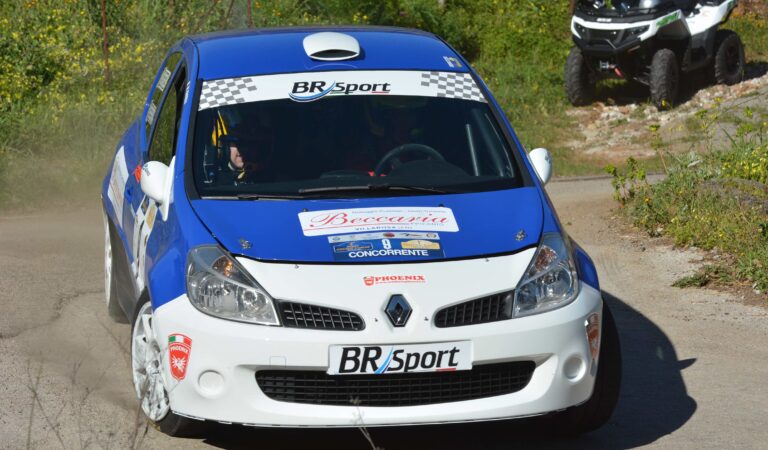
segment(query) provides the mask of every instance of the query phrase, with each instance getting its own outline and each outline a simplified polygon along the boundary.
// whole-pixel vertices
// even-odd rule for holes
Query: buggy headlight
[[[265,325],[279,325],[273,299],[269,295],[241,266],[237,261],[217,246],[200,246],[192,249],[188,254],[186,276],[187,292],[190,302],[200,311],[221,318]]]
[[[534,257],[523,278],[516,288],[513,313],[515,317],[530,315],[552,310],[567,305],[576,298],[579,288],[578,278],[570,246],[559,233],[546,233],[543,237]]]

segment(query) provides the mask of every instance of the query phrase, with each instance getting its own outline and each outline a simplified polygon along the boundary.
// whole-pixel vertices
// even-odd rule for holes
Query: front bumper
[[[601,313],[602,303],[599,291],[583,283],[578,298],[566,307],[542,314],[492,323],[451,328],[436,328],[432,319],[439,303],[418,291],[435,292],[436,286],[361,288],[371,297],[378,288],[384,297],[396,289],[413,299],[414,312],[406,327],[392,328],[378,303],[357,308],[368,324],[363,331],[332,331],[260,326],[229,321],[208,316],[195,309],[184,295],[154,311],[158,342],[163,345],[171,334],[183,333],[192,340],[186,375],[181,382],[170,376],[167,350],[164,354],[163,368],[173,412],[185,416],[222,422],[261,426],[337,426],[341,427],[420,424],[489,420],[537,415],[580,404],[591,396],[597,364],[591,360],[585,329],[585,321],[592,313]],[[535,361],[536,368],[528,385],[516,393],[465,401],[417,406],[380,407],[330,406],[277,401],[265,396],[256,382],[255,373],[260,370],[315,370],[324,372],[328,369],[329,346],[341,344],[355,345],[440,342],[471,340],[474,366],[512,361]],[[388,272],[426,270],[427,279],[449,284],[450,274],[443,281],[439,279],[441,271],[451,274],[452,270],[467,270],[472,273],[482,266],[486,275],[493,275],[496,260],[504,260],[497,267],[509,266],[509,258],[530,261],[531,255],[514,255],[490,260],[453,262],[433,273],[428,268],[438,265],[407,265],[387,266]],[[313,279],[312,271],[337,274],[334,284],[338,292],[344,284],[344,271],[373,271],[373,266],[322,267],[308,266],[304,278]],[[260,277],[254,274],[276,298],[290,298],[293,287],[266,286],[263,281],[280,277]],[[293,271],[293,265],[271,265],[264,270]],[[323,288],[312,291],[314,298],[323,298]],[[440,288],[443,294],[463,290],[457,285],[455,290]],[[581,370],[573,371],[574,363],[581,363]],[[355,297],[355,287],[350,285],[351,296]],[[349,303],[338,306],[351,309]]]
[[[658,32],[656,21],[652,20],[633,23],[608,23],[586,20],[574,15],[571,25],[572,38],[575,44],[581,49],[583,53],[596,58],[607,58],[619,55],[639,47]]]

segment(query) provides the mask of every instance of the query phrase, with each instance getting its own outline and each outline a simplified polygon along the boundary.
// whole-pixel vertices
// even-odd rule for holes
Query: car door
[[[118,220],[125,236],[126,242],[126,253],[132,268],[136,263],[136,257],[134,239],[137,224],[136,213],[141,204],[143,195],[140,189],[140,174],[151,133],[156,123],[158,109],[165,96],[172,75],[179,64],[181,53],[175,52],[168,56],[161,66],[148,96],[144,111],[138,125],[138,136],[133,145],[127,145],[120,149],[117,156],[120,160],[120,167],[123,167],[125,182],[121,202],[128,206],[115,213],[119,215]]]
[[[142,192],[140,185],[141,168],[145,161],[158,161],[168,166],[172,166],[179,130],[180,117],[187,86],[186,64],[181,59],[181,54],[177,53],[170,56],[168,62],[160,75],[148,106],[145,120],[146,146],[140,157],[133,174],[132,229],[125,232],[134,257],[131,262],[131,269],[139,293],[144,289],[145,283],[147,243],[152,232],[162,220],[158,221],[159,210],[157,203]]]

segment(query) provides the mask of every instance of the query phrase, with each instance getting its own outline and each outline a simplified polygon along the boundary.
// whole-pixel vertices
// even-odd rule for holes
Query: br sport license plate
[[[472,345],[470,341],[450,342],[422,344],[367,345],[363,346],[347,345],[337,345],[329,347],[329,367],[327,373],[331,375],[390,374],[402,373],[468,370],[472,369]]]

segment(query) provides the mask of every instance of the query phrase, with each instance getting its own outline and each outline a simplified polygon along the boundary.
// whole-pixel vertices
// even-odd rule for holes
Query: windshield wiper
[[[240,200],[270,200],[293,199],[301,199],[304,197],[299,195],[269,194],[250,193],[246,194],[245,193],[236,195],[236,198]]]
[[[380,184],[368,184],[366,185],[338,186],[311,188],[300,189],[298,192],[301,194],[311,194],[335,192],[374,191],[402,191],[419,192],[433,194],[444,194],[451,193],[450,191],[429,187],[424,187],[404,185]]]

